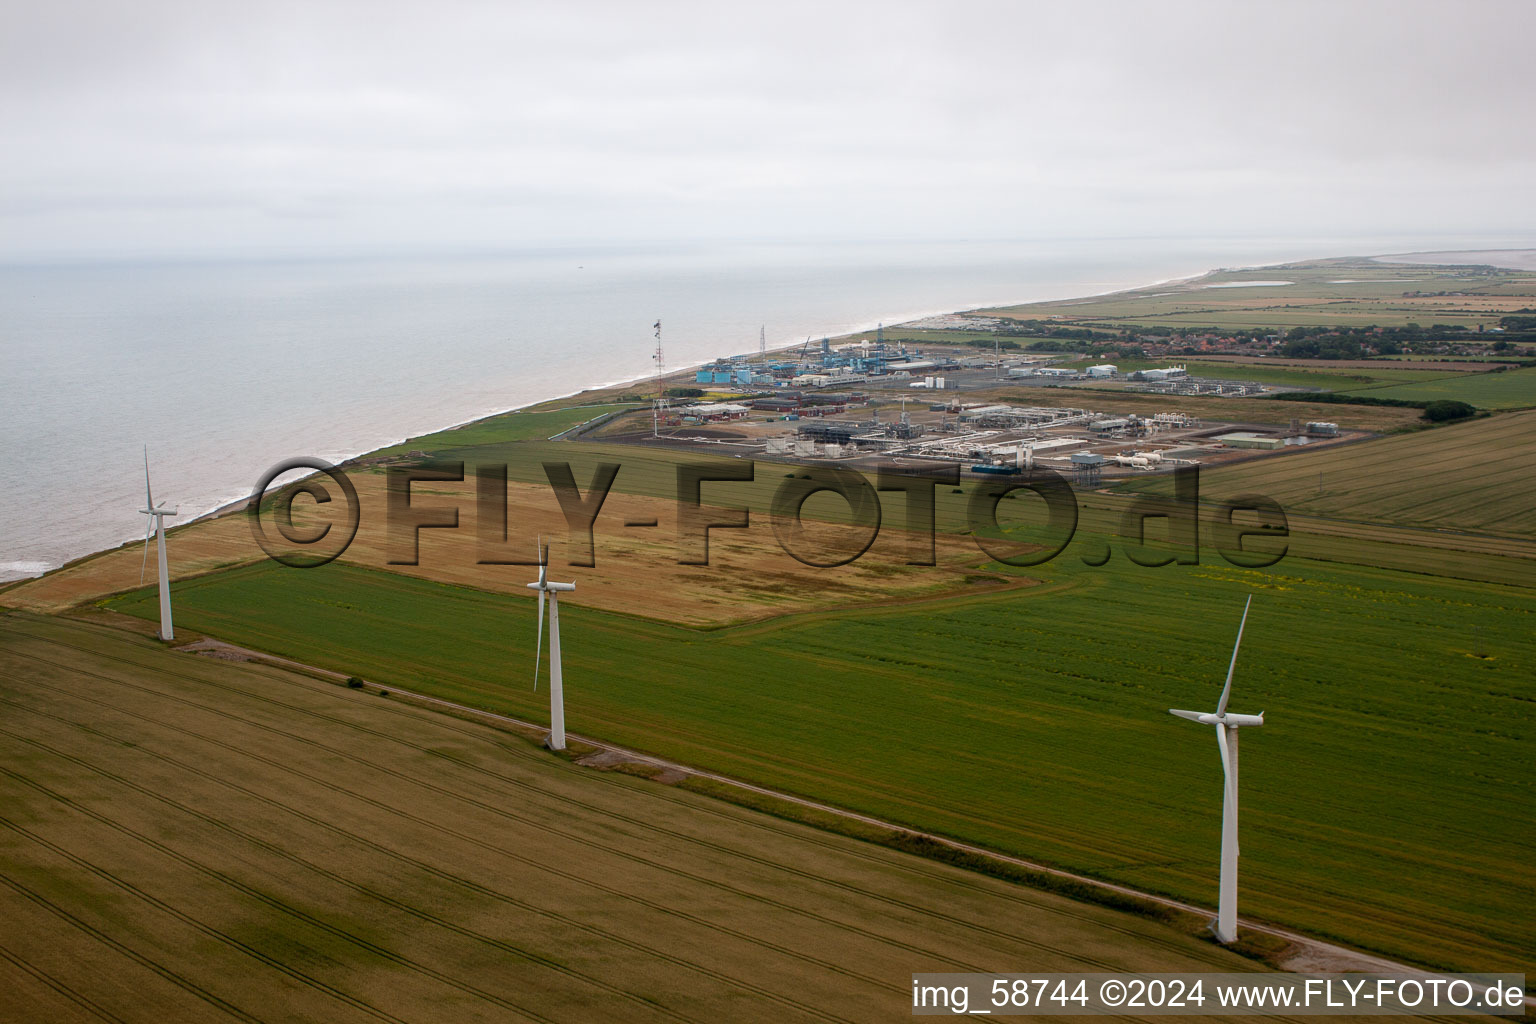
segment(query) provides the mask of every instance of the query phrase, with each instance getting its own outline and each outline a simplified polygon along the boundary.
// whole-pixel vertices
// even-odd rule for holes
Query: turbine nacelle
[[[178,510],[168,509],[163,507],[157,508],[152,507],[139,510],[141,514],[152,516],[174,516],[178,514]]]
[[[1185,710],[1169,709],[1169,713],[1182,718],[1202,724],[1212,724],[1230,727],[1252,727],[1264,725],[1263,713],[1252,715],[1233,713],[1204,713]]]
[[[537,582],[526,584],[527,588],[543,591],[554,591],[565,592],[574,591],[577,586],[573,583],[563,583],[544,580]]]

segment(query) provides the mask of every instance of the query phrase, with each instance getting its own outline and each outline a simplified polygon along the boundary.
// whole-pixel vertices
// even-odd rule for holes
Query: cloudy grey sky
[[[49,2],[6,1],[0,32],[0,255],[491,246],[652,238],[1008,238],[1133,235],[1511,233],[1536,231],[1535,4],[1521,0],[1160,3],[857,3],[487,2]]]

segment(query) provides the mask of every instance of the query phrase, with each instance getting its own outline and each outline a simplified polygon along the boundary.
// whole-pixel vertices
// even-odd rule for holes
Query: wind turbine
[[[1223,944],[1231,944],[1237,938],[1238,791],[1238,728],[1263,726],[1265,716],[1230,713],[1226,711],[1242,634],[1251,601],[1251,594],[1245,606],[1225,683],[1215,713],[1207,713],[1170,709],[1171,714],[1202,724],[1215,726],[1224,777],[1224,788],[1218,914],[1214,927],[1216,938]]]
[[[143,561],[141,565],[141,585],[146,570],[150,535],[157,536],[160,621],[159,637],[166,642],[174,639],[171,608],[165,538],[164,517],[176,515],[179,509],[171,510],[156,506],[152,497],[146,446],[145,451],[146,507],[140,511],[150,517],[147,524]]]
[[[561,653],[558,616],[558,593],[574,591],[575,583],[550,582],[547,578],[547,549],[540,540],[538,546],[539,577],[537,582],[527,584],[528,588],[537,590],[539,594],[538,631],[534,684],[537,689],[539,662],[543,645],[543,626],[546,595],[548,596],[549,608],[551,660],[550,667],[550,713],[551,727],[547,745],[553,750],[565,750],[565,736]]]

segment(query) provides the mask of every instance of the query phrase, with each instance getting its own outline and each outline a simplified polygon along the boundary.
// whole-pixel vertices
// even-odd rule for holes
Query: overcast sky
[[[6,2],[0,29],[0,255],[495,246],[656,238],[1012,238],[1084,236],[1501,234],[1536,230],[1535,4],[1521,1],[1277,3],[840,3],[615,3],[165,2]]]

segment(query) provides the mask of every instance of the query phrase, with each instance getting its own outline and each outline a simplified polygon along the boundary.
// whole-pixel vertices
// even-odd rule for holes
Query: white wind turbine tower
[[[540,539],[538,551],[539,580],[526,586],[539,592],[538,630],[534,684],[537,689],[538,667],[543,645],[543,626],[546,594],[549,602],[551,662],[550,667],[550,719],[551,723],[548,745],[551,750],[564,750],[566,745],[565,740],[561,651],[558,616],[558,593],[574,591],[576,584],[547,581],[547,550]]]
[[[157,536],[160,621],[159,637],[165,641],[174,639],[170,599],[167,558],[166,552],[164,520],[166,516],[176,515],[179,509],[171,510],[156,506],[152,497],[146,446],[145,451],[146,507],[140,511],[150,517],[147,526],[143,562],[141,566],[141,585],[146,568],[150,535]]]
[[[1238,794],[1238,728],[1263,726],[1265,716],[1230,713],[1226,711],[1242,634],[1251,601],[1251,594],[1245,606],[1225,683],[1215,713],[1207,713],[1170,709],[1171,714],[1203,724],[1215,726],[1224,777],[1224,787],[1218,915],[1215,924],[1215,933],[1218,940],[1226,945],[1235,941],[1237,934]]]

